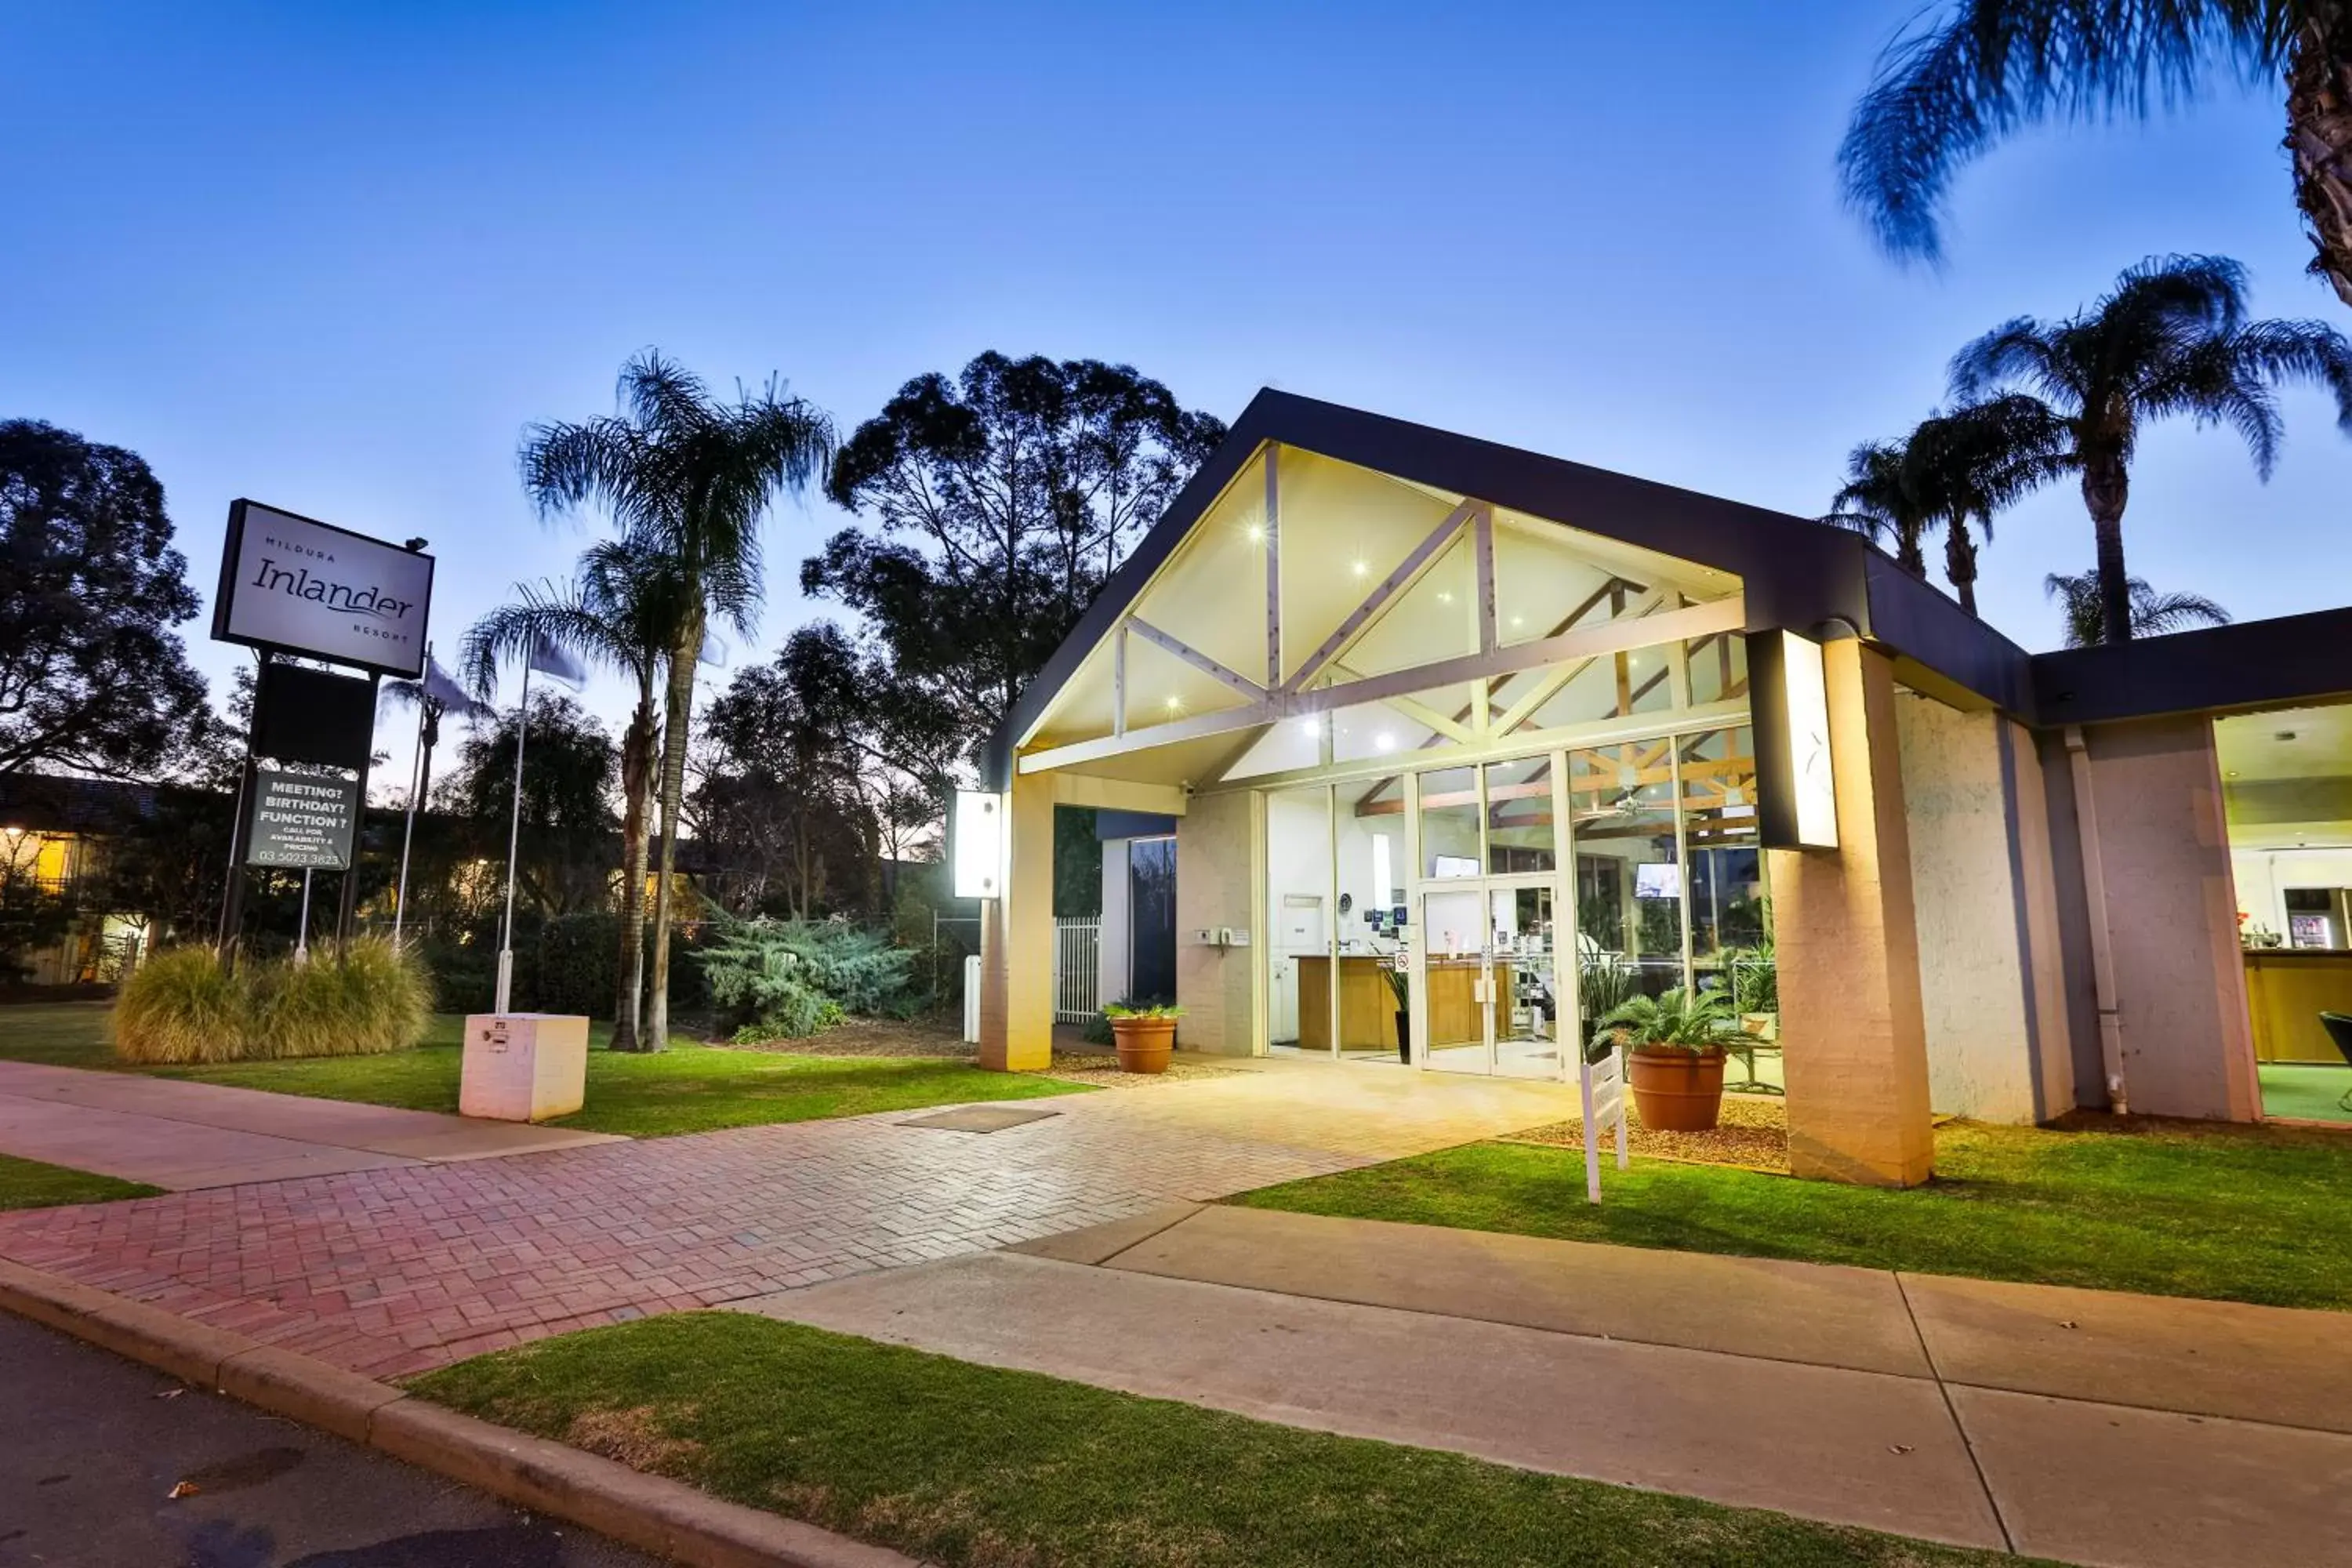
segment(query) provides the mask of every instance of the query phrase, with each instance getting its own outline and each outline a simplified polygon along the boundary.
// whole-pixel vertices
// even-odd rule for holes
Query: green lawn
[[[653,1056],[608,1053],[609,1024],[592,1024],[584,1110],[551,1124],[643,1137],[978,1101],[1016,1100],[1086,1091],[1083,1087],[1034,1075],[989,1072],[950,1058],[809,1056],[681,1045]],[[157,1076],[300,1095],[454,1113],[458,1108],[461,1017],[437,1015],[423,1046],[385,1055],[151,1068],[126,1068],[112,1058],[104,1004],[18,1005],[0,1010],[0,1058],[101,1069],[149,1071]]]
[[[0,1154],[0,1211],[101,1202],[155,1195],[164,1189],[83,1171]]]
[[[1586,1240],[2313,1308],[2352,1309],[2352,1251],[2342,1245],[2341,1225],[2352,1182],[2352,1139],[2323,1131],[2132,1123],[2129,1131],[2059,1131],[1953,1123],[1938,1129],[1936,1182],[1902,1193],[1637,1158],[1629,1173],[1604,1170],[1604,1205],[1588,1205],[1580,1152],[1493,1142],[1259,1190],[1229,1201],[1251,1206]]]
[[[1454,1455],[1316,1433],[1030,1373],[996,1369],[751,1316],[712,1312],[666,1316],[548,1340],[423,1375],[411,1389],[455,1409],[603,1452],[741,1503],[787,1514],[944,1564],[1044,1568],[1284,1568],[1391,1563],[1429,1568],[1551,1565],[1806,1568],[1868,1564],[1927,1568],[1994,1562],[1991,1556],[1512,1468]]]

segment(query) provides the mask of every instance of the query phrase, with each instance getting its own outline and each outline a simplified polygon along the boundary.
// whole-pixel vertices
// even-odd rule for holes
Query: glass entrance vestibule
[[[1265,791],[1265,1030],[1262,1049],[1443,1071],[1557,1079],[1570,1077],[1591,1023],[1631,996],[1680,986],[1721,990],[1744,1009],[1771,980],[1769,908],[1757,837],[1755,760],[1748,727],[1717,725],[1420,768],[1399,757],[1394,770]]]

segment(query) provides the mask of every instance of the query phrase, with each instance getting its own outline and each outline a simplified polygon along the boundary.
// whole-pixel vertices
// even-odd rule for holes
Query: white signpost
[[[1580,1053],[1580,1076],[1583,1141],[1589,1202],[1597,1205],[1601,1201],[1600,1151],[1604,1127],[1613,1130],[1616,1166],[1622,1172],[1629,1167],[1623,1049],[1613,1046],[1599,1063],[1589,1059],[1589,1053]]]

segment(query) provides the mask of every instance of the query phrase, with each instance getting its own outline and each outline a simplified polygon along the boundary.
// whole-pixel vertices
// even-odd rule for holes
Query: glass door
[[[1555,879],[1472,879],[1423,888],[1419,900],[1415,973],[1421,1005],[1416,1009],[1427,1045],[1417,1059],[1431,1070],[1541,1079],[1559,1079],[1566,1069],[1559,1042],[1564,1031],[1573,1033],[1573,997],[1562,998],[1558,982],[1559,901]]]

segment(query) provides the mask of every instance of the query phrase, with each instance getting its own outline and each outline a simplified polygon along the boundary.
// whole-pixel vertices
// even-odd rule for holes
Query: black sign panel
[[[272,660],[261,665],[256,691],[253,749],[257,756],[356,770],[365,767],[372,752],[376,693],[373,682]]]
[[[349,866],[361,805],[361,782],[337,775],[289,772],[259,762],[255,768],[255,787],[249,813],[246,861],[248,866],[341,870]]]

